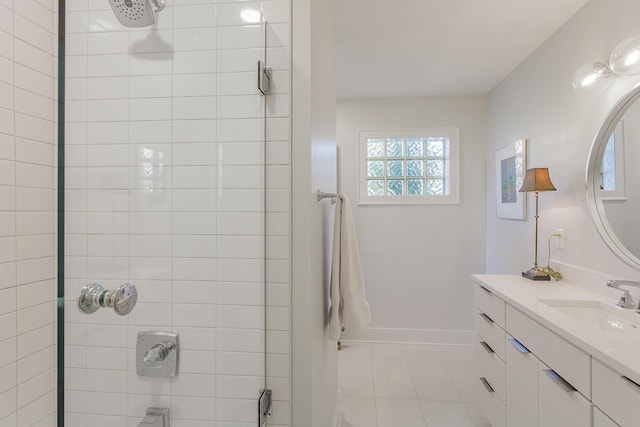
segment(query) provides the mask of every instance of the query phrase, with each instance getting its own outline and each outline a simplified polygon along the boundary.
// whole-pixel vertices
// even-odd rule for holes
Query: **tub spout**
[[[148,408],[146,412],[146,416],[138,425],[138,427],[170,427],[169,409],[165,408]]]

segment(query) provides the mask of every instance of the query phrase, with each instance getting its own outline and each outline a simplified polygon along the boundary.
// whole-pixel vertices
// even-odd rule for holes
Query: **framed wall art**
[[[526,170],[526,139],[521,139],[510,144],[496,151],[496,173],[497,191],[496,195],[497,205],[497,218],[507,219],[526,220],[526,205],[527,193],[519,193],[518,191],[522,185]]]

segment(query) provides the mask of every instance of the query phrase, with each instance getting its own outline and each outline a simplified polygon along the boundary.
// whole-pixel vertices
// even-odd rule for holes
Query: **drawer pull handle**
[[[490,354],[495,353],[495,352],[486,342],[482,341],[480,341],[480,343],[485,350]]]
[[[484,313],[479,313],[479,314],[483,319],[489,323],[494,323],[493,319]]]
[[[484,377],[479,377],[480,380],[486,389],[489,393],[493,393],[495,392],[491,385],[489,383]]]
[[[531,352],[523,345],[517,340],[515,338],[511,338],[507,340],[522,353],[526,354]]]
[[[622,375],[621,378],[631,385],[638,389],[640,389],[640,384],[637,383],[626,376]]]
[[[490,290],[483,286],[479,285],[479,288],[485,292],[489,294],[493,294],[492,293]]]
[[[565,380],[553,370],[551,369],[543,369],[543,372],[546,374],[555,382],[566,392],[573,392],[578,391],[572,385]]]

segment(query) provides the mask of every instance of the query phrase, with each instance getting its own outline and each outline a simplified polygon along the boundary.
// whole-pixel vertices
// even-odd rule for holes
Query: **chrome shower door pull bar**
[[[265,96],[270,94],[271,87],[270,83],[272,78],[272,68],[266,67],[265,63],[261,61],[258,61],[258,84],[257,84],[259,92],[261,95]]]
[[[84,314],[92,314],[102,307],[112,307],[118,315],[126,315],[130,313],[136,305],[137,299],[137,290],[133,284],[128,283],[124,284],[114,291],[105,290],[99,283],[91,283],[82,288],[78,300],[78,307]]]

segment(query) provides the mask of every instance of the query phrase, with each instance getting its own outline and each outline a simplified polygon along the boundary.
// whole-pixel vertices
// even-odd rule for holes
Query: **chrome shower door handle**
[[[130,313],[136,305],[137,299],[137,289],[133,284],[129,283],[124,284],[114,291],[105,290],[99,283],[91,283],[82,288],[78,300],[78,307],[84,314],[92,314],[102,307],[112,307],[118,315],[126,315]]]

